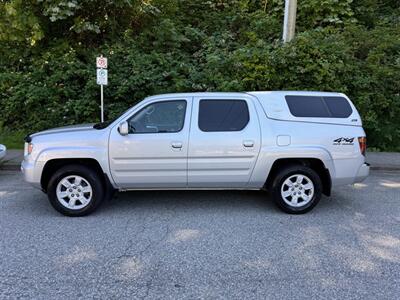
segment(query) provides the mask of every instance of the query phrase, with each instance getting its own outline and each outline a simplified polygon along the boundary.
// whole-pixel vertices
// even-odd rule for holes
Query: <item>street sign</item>
[[[97,68],[100,68],[107,69],[108,65],[108,62],[106,57],[104,57],[100,56],[102,57],[97,57],[96,60],[96,64]]]
[[[104,101],[103,86],[108,84],[108,69],[107,71],[108,63],[107,58],[101,55],[100,57],[96,57],[97,77],[97,84],[101,87],[100,91],[101,105],[101,122],[105,121],[104,120]]]
[[[104,69],[97,69],[97,84],[100,85],[107,85],[108,83],[108,70]]]

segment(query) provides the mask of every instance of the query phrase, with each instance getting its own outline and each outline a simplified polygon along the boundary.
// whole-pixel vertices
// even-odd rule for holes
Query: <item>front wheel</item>
[[[59,212],[68,216],[82,216],[87,215],[94,211],[100,204],[103,200],[104,196],[104,190],[97,172],[85,166],[79,165],[68,165],[59,169],[52,177],[49,182],[47,191],[49,200],[52,206]]]
[[[321,180],[317,173],[311,168],[298,165],[285,168],[278,173],[273,182],[272,187],[272,193],[275,203],[284,211],[291,214],[303,214],[313,209],[321,199],[322,195],[322,185]]]

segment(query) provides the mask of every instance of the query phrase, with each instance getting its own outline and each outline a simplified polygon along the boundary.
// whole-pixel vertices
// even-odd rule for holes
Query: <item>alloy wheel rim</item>
[[[91,200],[93,195],[93,191],[91,186],[89,182],[84,178],[80,176],[76,175],[70,175],[61,179],[57,185],[56,194],[58,201],[65,207],[72,210],[77,210],[81,209],[85,207],[89,204]]]
[[[302,174],[295,174],[287,178],[283,183],[281,187],[281,195],[286,204],[293,207],[300,207],[305,205],[309,203],[312,199],[314,195],[314,185],[310,178]]]

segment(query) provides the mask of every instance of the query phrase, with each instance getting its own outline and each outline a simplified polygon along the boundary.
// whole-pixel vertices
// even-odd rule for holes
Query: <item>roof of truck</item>
[[[343,95],[342,93],[335,92],[315,91],[254,91],[250,92],[246,92],[249,94],[254,95],[268,95],[266,94],[272,95],[270,94],[279,95],[305,95],[303,96],[310,95],[318,95],[322,96]]]
[[[325,96],[332,95],[343,95],[343,94],[335,92],[311,91],[251,91],[249,92],[195,92],[177,93],[173,93],[161,94],[152,96],[145,98],[148,99],[178,97],[203,97],[216,96],[220,97],[227,96],[232,97],[236,96],[251,95],[257,96],[262,95],[318,95],[322,96],[327,95]]]

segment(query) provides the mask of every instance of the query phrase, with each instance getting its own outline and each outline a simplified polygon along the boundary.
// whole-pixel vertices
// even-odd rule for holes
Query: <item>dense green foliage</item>
[[[95,81],[95,57],[102,54],[109,58],[109,85],[105,89],[106,110],[107,118],[112,118],[147,95],[166,92],[199,91],[290,90],[312,90],[339,91],[348,94],[361,112],[370,145],[383,150],[400,150],[400,2],[396,0],[298,0],[297,36],[291,43],[283,45],[281,40],[284,0],[121,0],[85,1],[71,0],[0,0],[0,129],[33,131],[65,124],[97,121],[99,116],[99,89]]]

